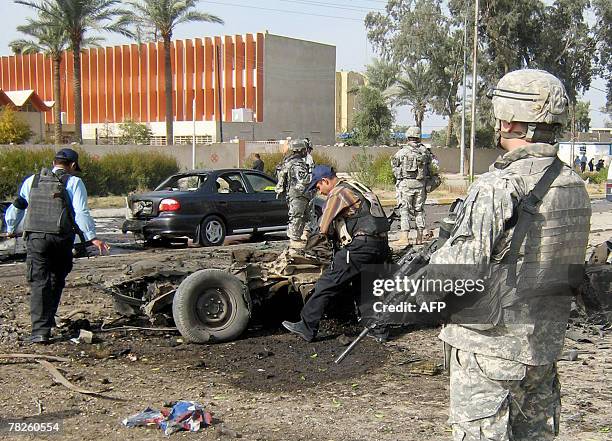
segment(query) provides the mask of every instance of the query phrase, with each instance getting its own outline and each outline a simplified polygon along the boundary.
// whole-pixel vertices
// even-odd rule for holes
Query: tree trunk
[[[75,123],[75,132],[76,142],[81,145],[83,141],[82,136],[82,103],[81,80],[81,70],[80,47],[80,41],[73,43],[74,69],[74,101]]]
[[[449,114],[448,117],[449,119],[446,131],[445,147],[448,148],[451,146],[452,133],[453,129],[453,114]]]
[[[174,145],[173,132],[173,83],[171,63],[171,36],[164,37],[163,43],[164,49],[165,88],[166,110],[166,145]]]
[[[55,102],[53,109],[54,123],[54,141],[56,145],[62,144],[62,133],[61,110],[61,82],[60,77],[61,55],[53,58],[52,62],[53,64],[53,98]]]

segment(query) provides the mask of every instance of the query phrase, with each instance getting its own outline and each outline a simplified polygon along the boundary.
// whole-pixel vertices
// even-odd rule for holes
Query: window
[[[196,191],[201,188],[204,182],[206,181],[207,175],[181,175],[179,176],[174,176],[170,178],[158,187],[156,190],[177,191]]]
[[[247,179],[255,192],[267,192],[275,190],[276,183],[271,179],[261,175],[253,173],[245,173]]]
[[[242,179],[240,173],[226,173],[219,176],[216,181],[217,191],[219,193],[246,193],[246,188]]]

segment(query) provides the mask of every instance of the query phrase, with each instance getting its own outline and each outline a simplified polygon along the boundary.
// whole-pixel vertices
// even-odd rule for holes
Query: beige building
[[[29,141],[39,142],[45,139],[46,135],[44,119],[46,114],[50,112],[54,104],[54,101],[44,101],[36,94],[34,90],[12,91],[4,91],[0,88],[0,107],[9,106],[19,113],[19,117],[29,125],[32,132],[32,136]]]
[[[357,72],[349,71],[340,71],[336,73],[336,108],[335,127],[336,133],[342,133],[350,131],[353,127],[353,118],[357,107],[356,98],[357,96],[355,92],[359,87],[364,85],[366,81],[365,76]]]

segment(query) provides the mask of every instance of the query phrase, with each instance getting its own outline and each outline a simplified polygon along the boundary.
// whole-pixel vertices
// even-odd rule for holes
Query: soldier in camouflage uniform
[[[500,320],[486,325],[455,324],[444,327],[439,337],[450,346],[450,419],[455,441],[493,440],[536,441],[552,440],[558,433],[560,406],[560,390],[556,361],[563,347],[571,297],[563,297],[554,289],[550,293],[526,296],[525,292],[545,292],[547,286],[562,286],[565,294],[567,284],[556,285],[554,268],[565,264],[584,264],[591,214],[590,201],[583,182],[574,170],[558,162],[556,138],[567,117],[568,99],[563,85],[557,78],[545,71],[526,69],[509,73],[501,79],[491,94],[496,122],[496,144],[507,152],[471,186],[450,238],[431,257],[430,264],[468,264],[489,266],[489,273],[500,282],[488,295],[492,302],[499,301]],[[552,181],[532,216],[520,207],[549,168],[558,170],[550,175]],[[528,280],[536,268],[540,284],[527,288],[515,280]],[[513,278],[509,278],[508,264],[514,265]],[[543,319],[552,308],[559,313]],[[523,321],[514,318],[522,314],[530,318]],[[514,233],[520,240],[513,242]]]
[[[426,182],[429,172],[430,156],[425,147],[420,141],[420,128],[412,126],[406,132],[407,144],[394,155],[391,161],[396,182],[397,195],[401,218],[401,230],[399,244],[407,244],[410,230],[410,219],[414,216],[417,229],[417,244],[422,243],[423,231],[425,227],[424,205],[426,198]]]
[[[310,203],[313,196],[312,192],[306,191],[311,179],[311,171],[310,167],[306,161],[306,152],[307,146],[305,142],[301,140],[295,140],[290,142],[289,151],[278,168],[277,173],[278,183],[275,190],[278,195],[286,195],[289,212],[289,220],[287,234],[290,240],[289,248],[294,249],[300,249],[304,248],[305,242],[304,234],[306,225],[310,226],[312,221],[309,209]]]

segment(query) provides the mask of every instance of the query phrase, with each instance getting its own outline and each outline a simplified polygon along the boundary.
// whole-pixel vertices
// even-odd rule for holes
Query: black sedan
[[[284,198],[277,199],[274,190],[277,182],[265,174],[254,170],[242,169],[223,169],[221,170],[194,170],[173,175],[151,192],[130,195],[127,200],[128,209],[127,218],[122,227],[123,233],[132,232],[148,241],[181,239],[190,238],[204,246],[222,245],[226,235],[251,233],[256,234],[286,230],[288,219],[288,208]]]

